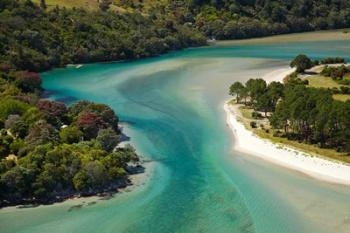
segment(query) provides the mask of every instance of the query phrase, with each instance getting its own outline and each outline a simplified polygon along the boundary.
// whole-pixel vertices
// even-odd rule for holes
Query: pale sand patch
[[[262,79],[263,79],[268,83],[270,83],[274,81],[277,82],[283,82],[283,79],[287,76],[291,74],[295,71],[295,68],[283,68],[276,70],[269,73],[263,76]]]

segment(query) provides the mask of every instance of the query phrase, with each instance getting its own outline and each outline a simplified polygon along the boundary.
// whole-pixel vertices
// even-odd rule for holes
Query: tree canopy
[[[291,67],[295,67],[297,73],[301,73],[305,71],[305,70],[310,68],[314,65],[313,64],[312,60],[305,55],[303,54],[301,54],[294,58],[290,64]]]
[[[174,20],[170,19],[165,15],[158,14],[151,17],[136,11],[132,12],[118,13],[107,10],[111,1],[106,0],[100,1],[100,10],[91,11],[81,8],[67,8],[58,6],[48,8],[40,7],[29,0],[5,0],[0,2],[0,57],[1,63],[5,63],[19,70],[42,71],[55,67],[73,63],[101,62],[106,61],[135,59],[139,58],[159,55],[172,50],[176,50],[192,46],[206,45],[206,39],[198,30],[188,25],[181,24]]]

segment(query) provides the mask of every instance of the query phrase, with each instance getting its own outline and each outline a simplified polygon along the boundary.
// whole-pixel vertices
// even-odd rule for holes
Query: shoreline
[[[302,173],[322,181],[335,184],[344,185],[350,185],[350,166],[344,163],[314,155],[314,154],[305,152],[281,143],[274,143],[267,139],[260,138],[253,132],[246,128],[244,124],[239,121],[240,112],[239,111],[238,106],[232,106],[226,101],[223,107],[226,114],[226,122],[233,134],[235,140],[234,143],[234,150],[249,154],[264,160]],[[279,69],[268,74],[262,77],[268,82],[277,81],[282,82],[285,76],[294,71],[293,69]]]
[[[338,28],[340,29],[318,30],[312,31],[296,32],[281,34],[271,35],[260,37],[255,37],[243,39],[239,39],[219,40],[215,41],[213,44],[217,46],[228,46],[238,44],[248,44],[261,43],[265,43],[269,44],[283,41],[286,42],[296,42],[300,40],[307,41],[324,41],[329,40],[335,38],[340,41],[348,40],[350,36],[349,32],[350,28]]]
[[[350,185],[350,166],[344,164],[344,163],[333,161],[310,154],[304,152],[283,144],[275,144],[268,140],[259,137],[245,127],[237,118],[238,110],[226,103],[224,105],[224,109],[227,115],[227,119],[226,121],[232,132],[235,138],[234,147],[235,150],[255,156],[265,160],[290,169],[298,171],[317,179],[331,183],[346,185]]]
[[[163,53],[148,56],[131,58],[127,59],[113,60],[107,60],[83,62],[79,61],[77,63],[73,63],[63,64],[59,66],[53,66],[49,68],[42,70],[38,71],[38,73],[45,73],[56,69],[77,68],[81,68],[87,65],[96,64],[122,63],[127,62],[134,62],[146,59],[158,58],[159,57],[166,56],[182,51],[189,49],[194,49],[215,46],[231,46],[239,44],[252,44],[264,42],[269,43],[274,43],[283,41],[286,42],[296,42],[302,39],[312,41],[325,41],[337,37],[337,40],[349,40],[350,36],[350,33],[343,33],[344,31],[348,32],[350,28],[346,27],[347,28],[332,29],[309,31],[295,32],[270,35],[259,37],[253,37],[242,39],[238,39],[218,40],[211,42],[206,41],[206,43],[201,45],[190,46],[174,50],[170,50]]]
[[[129,174],[127,180],[122,184],[117,185],[113,185],[103,190],[93,192],[84,194],[78,193],[74,193],[70,195],[56,197],[56,199],[51,199],[47,201],[39,201],[41,200],[34,201],[30,201],[24,204],[19,204],[5,205],[0,207],[0,210],[8,209],[24,209],[55,205],[66,204],[77,202],[73,207],[80,205],[89,204],[90,202],[94,202],[94,204],[99,201],[108,200],[118,196],[118,195],[132,191],[137,188],[144,185],[149,177],[150,170],[153,169],[152,165],[148,162],[142,162],[141,166],[143,169],[143,171]]]
[[[261,78],[265,80],[268,84],[272,82],[283,82],[284,78],[286,78],[286,77],[294,72],[295,72],[296,69],[295,68],[291,68],[287,67],[289,68],[281,68],[277,70],[275,70],[261,77]]]

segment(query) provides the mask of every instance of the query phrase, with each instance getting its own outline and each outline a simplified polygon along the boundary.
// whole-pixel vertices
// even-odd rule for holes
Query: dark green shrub
[[[257,128],[257,125],[255,121],[251,121],[250,124],[251,128]]]

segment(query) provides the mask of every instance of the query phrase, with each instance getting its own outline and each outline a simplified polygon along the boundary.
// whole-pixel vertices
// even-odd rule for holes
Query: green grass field
[[[348,100],[350,100],[350,95],[346,94],[334,94],[333,97],[335,100],[343,101],[344,102]]]
[[[98,0],[46,0],[46,5],[47,3],[48,8],[52,8],[56,6],[57,5],[61,7],[72,8],[74,7],[79,8],[81,7],[90,10],[97,10],[99,5]],[[156,1],[152,0],[145,0],[143,1],[144,9],[146,10],[155,5],[165,5],[167,4],[167,0],[160,0]],[[110,7],[111,10],[116,11],[123,12],[129,10],[127,11],[132,11],[132,9],[125,9],[121,7],[120,0],[113,0],[113,1]],[[40,0],[33,0],[34,3],[40,4]],[[139,3],[141,1],[135,0],[134,1],[135,3]]]
[[[98,1],[96,0],[46,0],[46,3],[49,8],[55,7],[56,5],[69,8],[78,7],[76,8],[81,7],[91,10],[97,9],[98,7]],[[39,4],[40,2],[40,0],[34,0],[32,1]]]
[[[339,88],[343,85],[341,85],[336,82],[331,78],[330,77],[326,77],[319,75],[315,75],[305,78],[309,81],[309,85],[310,87],[323,88]]]
[[[332,78],[319,75],[315,75],[305,78],[309,81],[309,85],[310,87],[321,88],[336,88],[340,89],[341,86],[345,86],[346,85],[341,85],[334,81]],[[340,101],[345,101],[350,100],[350,95],[344,94],[337,94],[333,95],[333,98]]]

